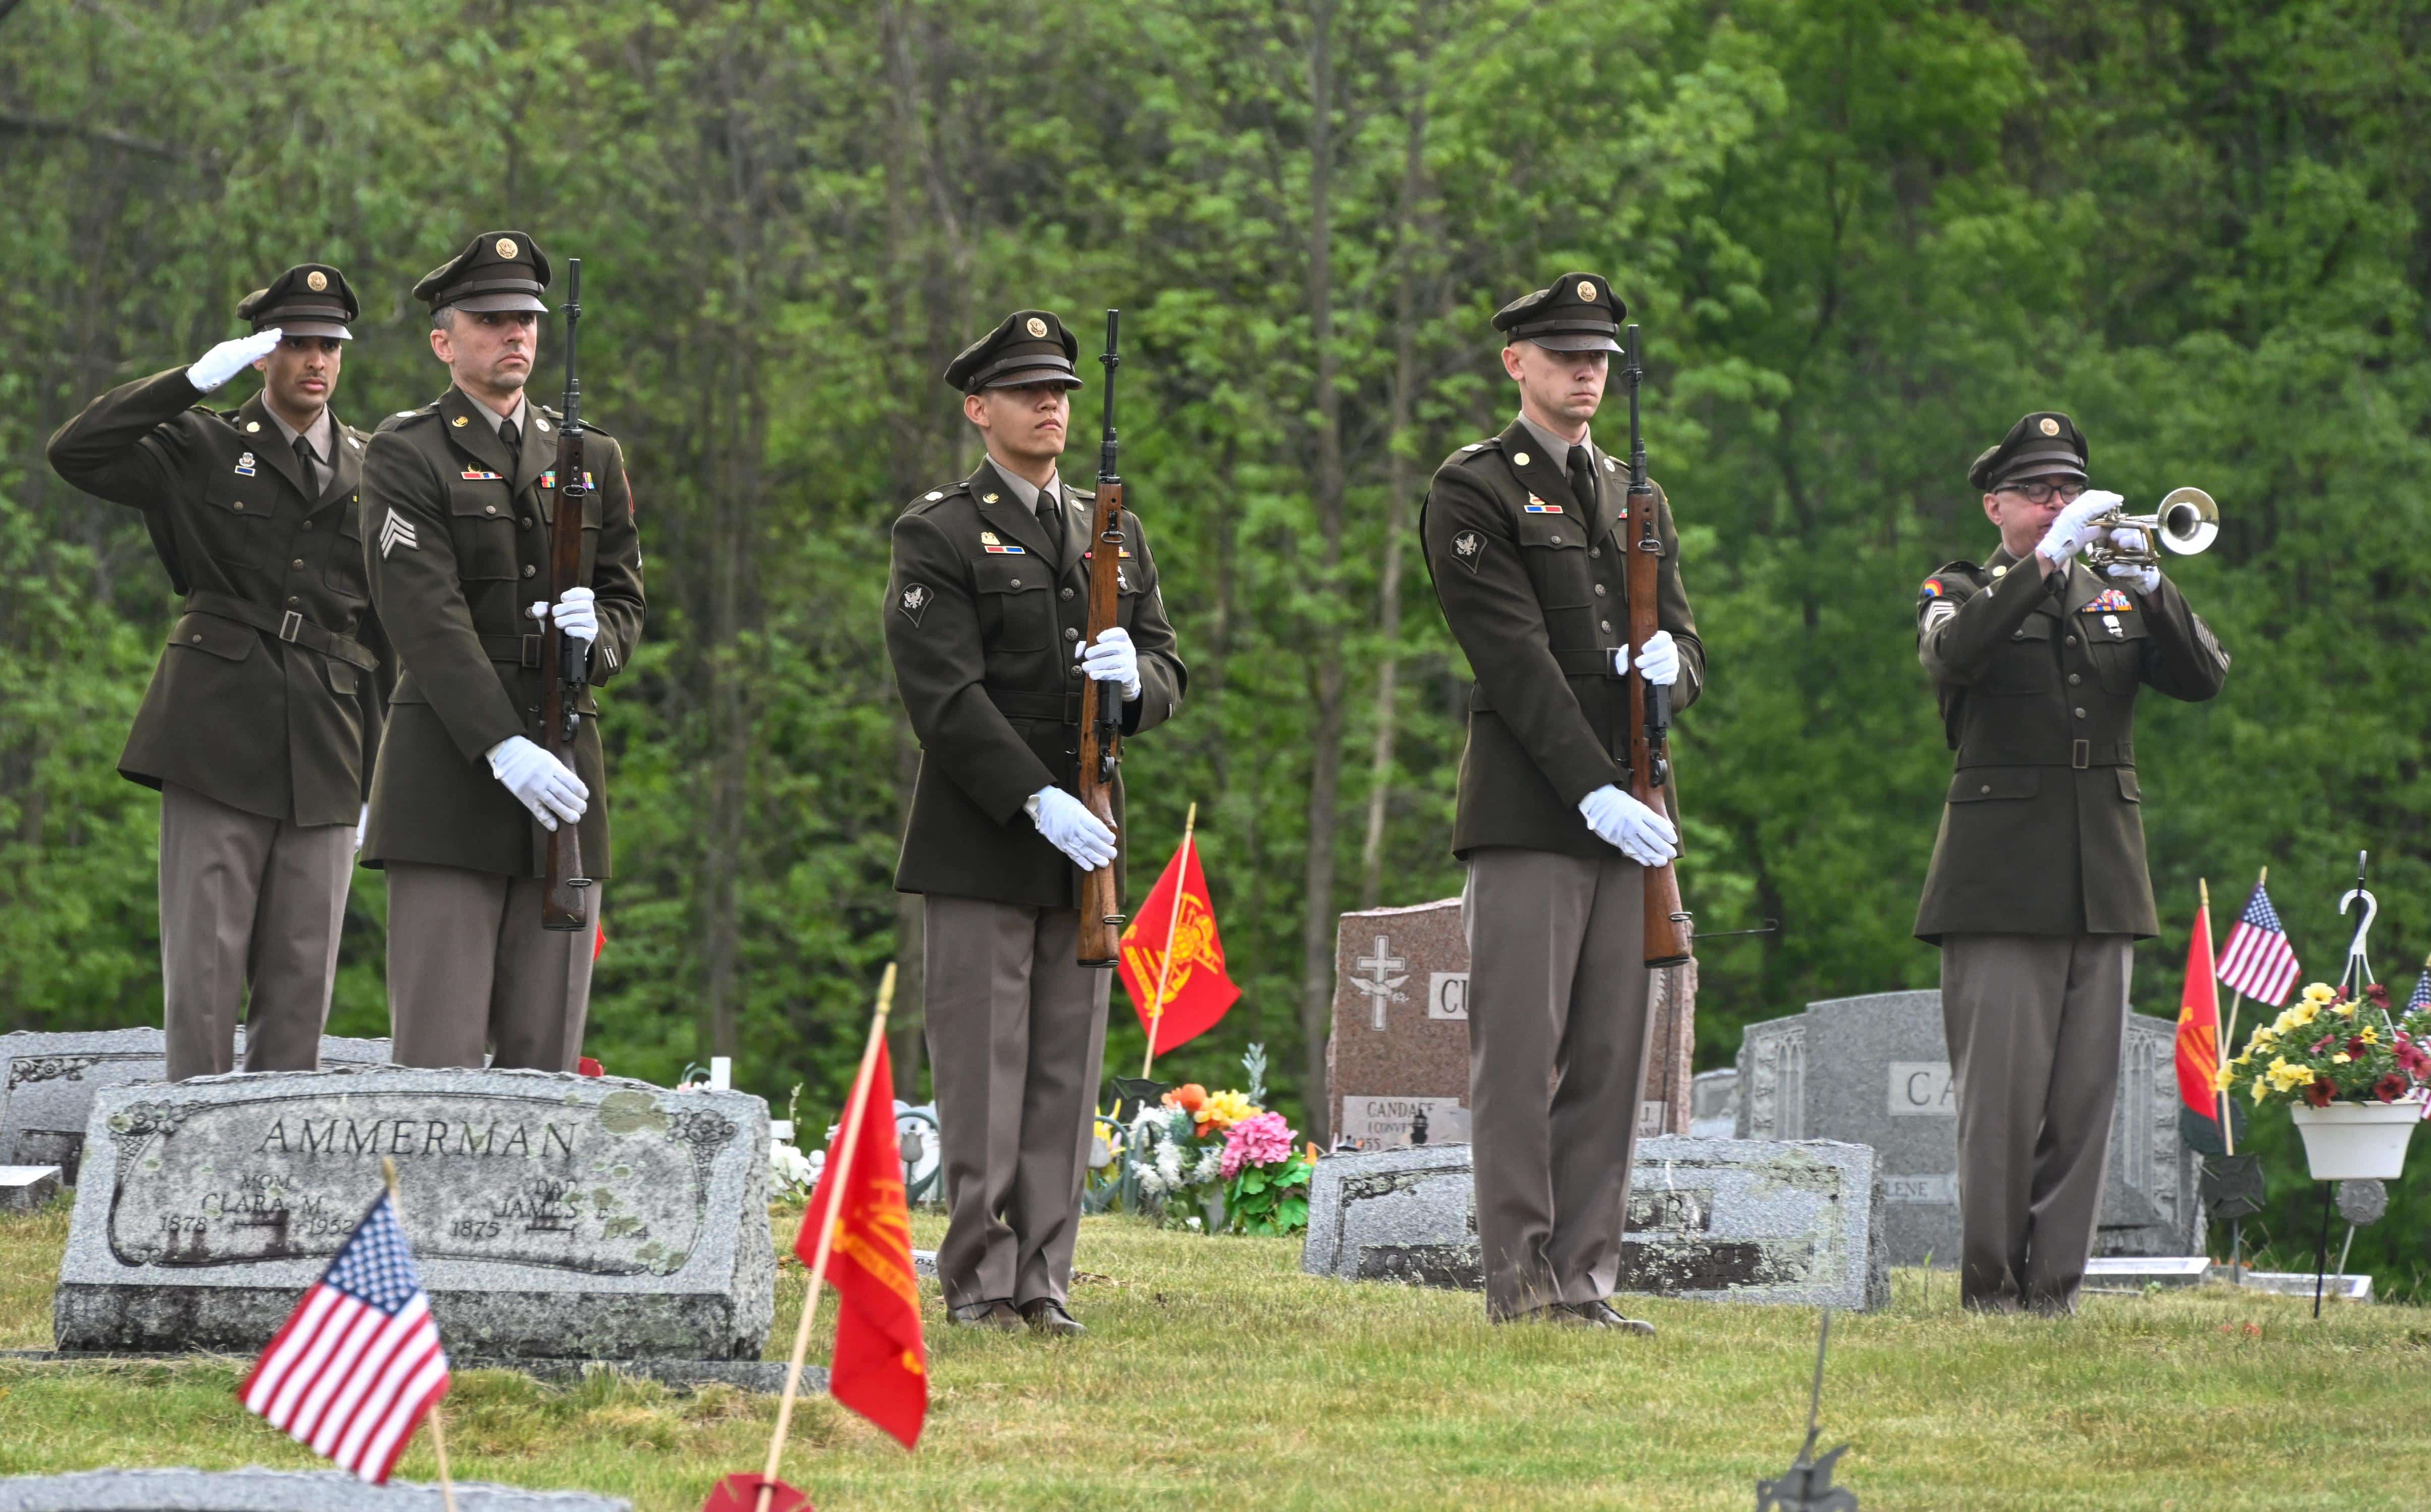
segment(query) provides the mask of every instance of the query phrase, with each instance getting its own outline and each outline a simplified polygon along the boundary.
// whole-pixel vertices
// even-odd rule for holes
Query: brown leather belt
[[[317,625],[293,610],[278,612],[235,596],[208,590],[197,590],[185,596],[182,611],[234,621],[324,655],[344,661],[366,672],[377,671],[378,661],[372,651],[356,641]]]

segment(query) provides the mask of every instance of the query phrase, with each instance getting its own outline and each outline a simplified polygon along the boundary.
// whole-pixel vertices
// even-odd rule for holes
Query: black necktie
[[[511,419],[504,422],[501,427],[501,435],[511,455],[519,455],[522,433],[519,425]]]
[[[1048,555],[1052,565],[1059,571],[1063,565],[1064,530],[1062,513],[1054,484],[1050,482],[1040,489],[1036,502],[1035,513],[1048,544]]]
[[[1576,503],[1592,518],[1597,501],[1595,474],[1587,445],[1581,444],[1571,446],[1568,463],[1568,483]]]
[[[295,438],[294,446],[300,475],[308,500],[317,499],[318,486],[315,455],[306,437],[300,434]]]

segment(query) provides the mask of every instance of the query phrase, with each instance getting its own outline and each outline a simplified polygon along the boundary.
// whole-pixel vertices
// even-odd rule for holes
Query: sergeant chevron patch
[[[409,549],[418,549],[418,541],[414,528],[392,509],[382,527],[379,539],[381,558],[387,559],[394,547],[401,545]]]

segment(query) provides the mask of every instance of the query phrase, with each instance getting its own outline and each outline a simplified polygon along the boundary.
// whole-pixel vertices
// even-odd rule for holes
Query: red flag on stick
[[[1212,901],[1194,844],[1196,804],[1191,805],[1182,842],[1123,933],[1118,969],[1144,1029],[1149,1033],[1148,1060],[1188,1041],[1216,1024],[1241,994],[1229,978]]]
[[[2175,1033],[2175,1066],[2183,1105],[2195,1116],[2219,1122],[2220,1098],[2215,1083],[2221,1061],[2220,1028],[2214,961],[2209,931],[2207,885],[2204,886],[2189,946],[2185,983]]]
[[[850,1149],[848,1170],[840,1158],[826,1165],[809,1203],[794,1250],[807,1267],[816,1264],[818,1216],[831,1214],[826,1279],[837,1291],[840,1313],[830,1367],[830,1394],[898,1440],[908,1449],[917,1446],[928,1402],[925,1350],[896,1120],[890,1055],[881,1037],[868,1091],[861,1102],[862,1132],[856,1144],[847,1147],[840,1130],[835,1149]],[[841,1182],[841,1196],[830,1191]]]

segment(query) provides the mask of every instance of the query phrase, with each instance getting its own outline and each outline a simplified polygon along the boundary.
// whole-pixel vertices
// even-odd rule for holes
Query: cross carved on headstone
[[[1370,999],[1372,1010],[1371,1029],[1382,1032],[1386,1026],[1386,1010],[1389,1002],[1405,997],[1398,990],[1408,979],[1406,975],[1390,975],[1407,966],[1406,959],[1390,954],[1390,936],[1375,936],[1373,953],[1357,959],[1354,966],[1365,975],[1351,978],[1351,985]]]

